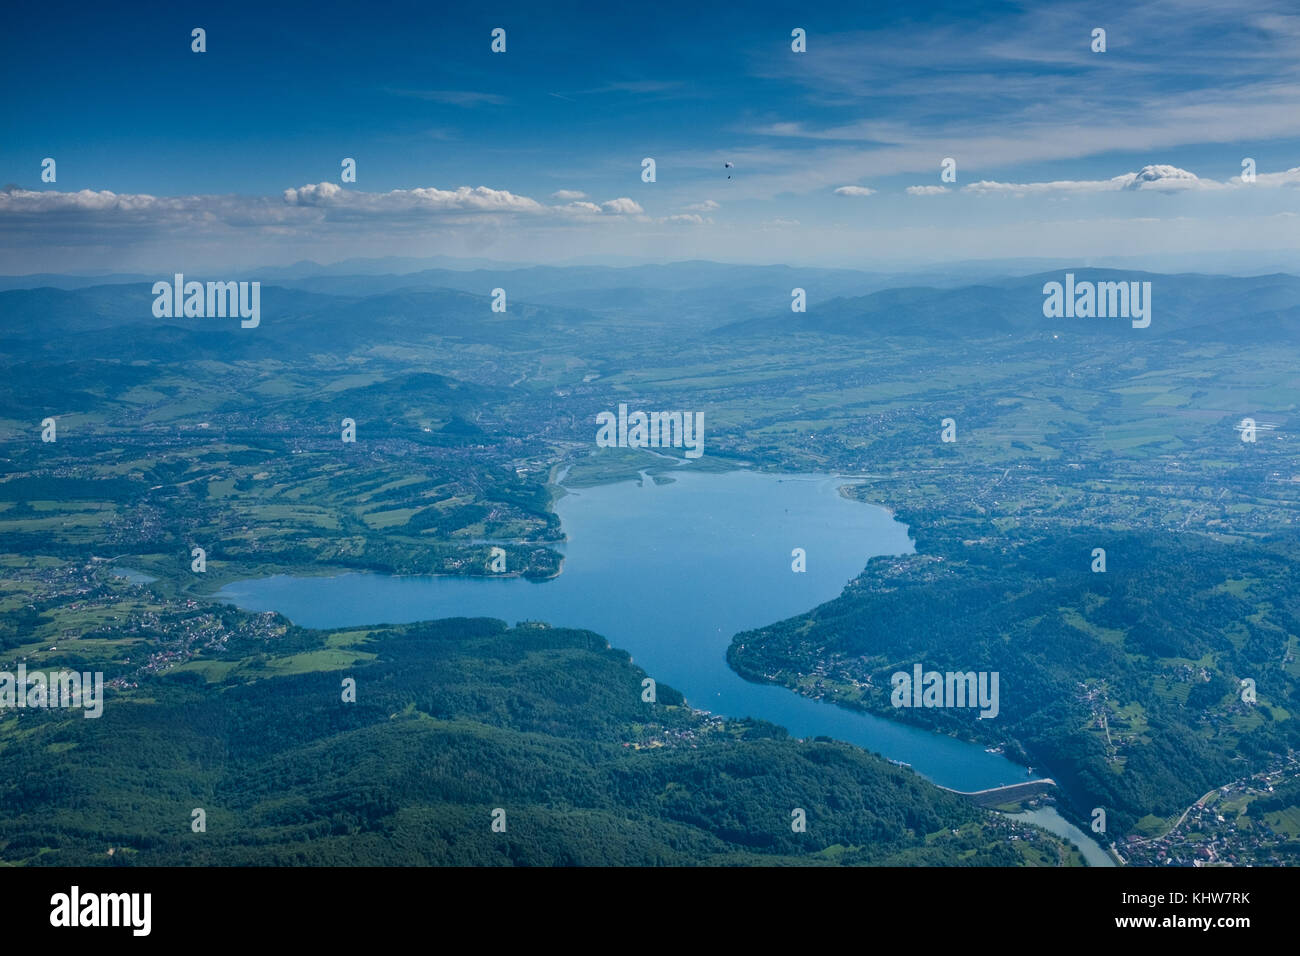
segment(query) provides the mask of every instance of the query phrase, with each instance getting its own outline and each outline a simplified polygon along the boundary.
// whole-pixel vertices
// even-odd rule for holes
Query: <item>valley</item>
[[[273,574],[491,577],[490,548],[504,547],[509,576],[562,580],[566,531],[555,510],[564,495],[641,476],[672,482],[679,471],[849,474],[847,495],[890,510],[915,539],[915,553],[877,556],[844,574],[849,586],[735,635],[725,660],[744,678],[994,748],[1058,781],[1061,811],[1086,831],[1092,808],[1106,808],[1111,840],[1149,839],[1210,787],[1266,771],[1298,750],[1296,560],[1300,478],[1294,426],[1300,387],[1292,332],[1300,314],[1300,281],[1292,277],[1152,276],[1157,310],[1149,328],[1044,317],[1041,275],[990,278],[973,285],[883,287],[880,277],[843,270],[793,277],[749,268],[690,262],[674,267],[328,277],[263,284],[258,328],[152,316],[148,283],[2,291],[4,388],[0,390],[0,664],[104,670],[109,724],[120,701],[196,701],[269,682],[335,680],[338,670],[383,665],[387,646],[366,626],[312,632],[272,613],[244,613],[210,599],[224,584]],[[946,670],[1000,672],[1000,715],[890,707],[888,674],[920,662]],[[701,411],[707,428],[702,458],[682,448],[597,448],[597,414],[620,407]],[[36,739],[10,715],[0,725],[3,752],[35,761]],[[5,839],[24,833],[28,798],[11,789]],[[68,760],[52,714],[41,753]],[[109,567],[132,567],[158,579],[142,586],[114,578]],[[791,285],[808,288],[808,313],[788,312]],[[1269,426],[1247,443],[1235,427],[1247,416]],[[510,289],[508,312],[492,313],[490,291]],[[191,547],[207,550],[207,572],[190,572]],[[57,419],[57,442],[41,442],[41,420]],[[1258,702],[1239,699],[1243,678],[1256,682]],[[342,419],[356,421],[356,443],[340,440]],[[941,441],[942,419],[954,419],[957,441]],[[1106,551],[1106,572],[1091,571],[1094,548]],[[445,719],[486,720],[473,706]],[[1076,268],[1079,278],[1105,282],[1110,275]],[[791,756],[813,743],[785,740]]]

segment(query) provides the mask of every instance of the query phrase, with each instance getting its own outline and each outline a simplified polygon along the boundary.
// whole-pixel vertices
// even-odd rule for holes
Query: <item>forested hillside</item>
[[[111,695],[99,720],[59,711],[11,711],[0,725],[6,774],[0,781],[0,860],[42,865],[419,864],[911,864],[996,865],[1069,861],[1071,856],[1054,837],[998,818],[896,766],[845,744],[795,741],[768,724],[711,718],[682,705],[680,694],[660,684],[655,704],[642,701],[642,672],[595,633],[452,618],[435,623],[332,634],[290,629],[250,656],[256,642],[204,656],[181,669]],[[356,680],[356,701],[344,703],[343,678]],[[791,813],[806,813],[807,832],[794,832]],[[205,811],[205,832],[192,829],[194,809]],[[493,831],[493,810],[504,810],[504,832]],[[341,668],[327,647],[356,660]]]
[[[1230,544],[1203,537],[1104,532],[1043,537],[1015,533],[972,540],[972,523],[938,530],[921,523],[915,556],[874,559],[841,597],[797,618],[734,637],[729,662],[747,677],[796,684],[819,663],[825,675],[818,689],[851,706],[989,743],[1005,744],[1025,761],[1047,765],[1080,807],[1106,807],[1114,830],[1130,833],[1142,817],[1174,814],[1206,791],[1263,768],[1271,756],[1300,746],[1300,697],[1294,677],[1296,634],[1300,632],[1300,540],[1293,534]],[[936,671],[997,671],[1000,675],[1000,714],[984,721],[965,708],[894,708],[889,675],[919,662]],[[1095,547],[1105,550],[1105,571],[1093,571]],[[1253,681],[1257,702],[1243,701],[1244,679]]]

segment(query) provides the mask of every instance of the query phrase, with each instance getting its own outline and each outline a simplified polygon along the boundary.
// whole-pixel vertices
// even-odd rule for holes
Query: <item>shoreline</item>
[[[267,565],[246,569],[249,573],[224,574],[201,593],[189,592],[188,596],[220,604],[238,606],[238,599],[220,594],[228,586],[280,576],[289,577],[297,576],[328,579],[354,574],[378,575],[396,579],[438,579],[459,580],[522,579],[542,583],[558,579],[566,569],[567,557],[559,552],[557,565],[552,573],[534,576],[518,573],[492,575],[448,572],[397,573],[380,569],[314,564],[281,566]],[[738,467],[726,469],[725,474],[740,472],[781,479],[786,478],[836,482],[837,496],[856,505],[882,509],[890,520],[896,520],[894,510],[884,505],[866,501],[846,492],[857,486],[851,476],[813,472],[796,474]],[[983,745],[987,749],[988,741],[975,739],[898,719],[895,713],[879,713],[857,701],[836,700],[832,698],[822,702],[840,705],[843,709],[969,745]],[[552,496],[547,511],[559,521],[561,517],[554,505],[567,490],[561,483],[570,476],[565,462],[556,462],[551,465],[549,486]],[[779,686],[805,700],[817,700],[797,686],[751,676],[735,665],[731,653],[724,653],[728,672],[753,683]],[[594,485],[605,486],[636,482],[645,483],[646,474],[642,472],[638,475],[610,476]],[[1036,784],[1037,778],[1003,787],[1022,788]],[[175,587],[178,579],[174,578],[168,584]],[[952,790],[956,793],[979,793]]]

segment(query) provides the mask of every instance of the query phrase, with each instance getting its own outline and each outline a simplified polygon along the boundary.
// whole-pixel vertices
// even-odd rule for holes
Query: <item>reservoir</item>
[[[498,618],[512,624],[528,619],[596,631],[627,653],[651,676],[680,690],[693,707],[732,717],[753,717],[779,724],[798,737],[831,736],[907,764],[936,784],[964,792],[1029,781],[1025,768],[973,744],[798,695],[783,687],[746,682],[728,667],[724,654],[734,634],[801,614],[837,596],[873,556],[913,553],[909,531],[885,509],[848,500],[838,490],[853,479],[826,475],[772,475],[741,470],[725,473],[673,472],[671,482],[631,481],[572,490],[555,503],[565,535],[563,572],[556,578],[538,583],[517,578],[405,577],[352,573],[331,577],[275,576],[231,583],[216,596],[251,611],[277,610],[299,625],[318,628],[405,622],[457,616]],[[797,547],[806,551],[806,573],[793,573],[791,551]]]

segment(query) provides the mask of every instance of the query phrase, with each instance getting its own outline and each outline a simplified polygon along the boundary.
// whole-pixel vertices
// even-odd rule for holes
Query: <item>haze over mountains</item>
[[[397,277],[427,274],[417,281],[442,281],[448,287],[459,288],[464,278],[446,277],[444,273],[522,273],[535,285],[560,274],[583,275],[585,288],[660,286],[670,277],[694,286],[702,274],[715,281],[719,270],[732,270],[729,276],[763,276],[774,264],[737,263],[726,259],[666,259],[660,262],[626,257],[587,257],[559,263],[519,263],[480,258],[444,256],[414,257],[389,256],[347,259],[325,264],[306,259],[289,265],[227,270],[227,278],[272,281],[291,285],[312,280],[344,281],[358,277],[394,281]],[[794,266],[801,275],[863,275],[890,285],[924,284],[947,285],[996,276],[1019,276],[1057,269],[1100,268],[1242,276],[1295,271],[1300,265],[1294,258],[1243,250],[1226,250],[1198,255],[1093,256],[1078,258],[1021,258],[920,261],[907,265],[872,259],[857,267]],[[96,285],[152,281],[176,271],[174,263],[160,262],[157,274],[95,270],[0,275],[0,289],[49,287],[70,289]]]
[[[996,335],[1016,332],[1064,335],[1173,335],[1219,341],[1264,341],[1300,330],[1300,279],[1286,273],[1243,277],[1146,273],[1072,267],[1024,276],[991,276],[972,283],[960,277],[926,285],[924,276],[897,277],[863,272],[685,262],[662,266],[428,270],[401,274],[337,275],[263,280],[263,335],[291,349],[318,347],[323,336],[345,343],[433,335],[536,347],[612,321],[637,331],[674,330],[674,334],[767,335],[806,331],[843,335]],[[64,287],[11,288],[0,293],[0,307],[9,318],[3,338],[40,339],[51,331],[86,333],[135,326],[143,341],[156,338],[163,349],[182,330],[199,342],[241,330],[221,319],[156,319],[152,314],[152,278],[120,277],[127,281]],[[1042,311],[1044,282],[1061,282],[1067,270],[1079,281],[1150,281],[1152,290],[1152,321],[1149,329],[1131,330],[1127,321],[1111,318],[1044,318]],[[790,313],[791,289],[805,288],[809,305],[806,313]],[[510,305],[504,314],[491,311],[491,289],[505,288]],[[80,342],[59,342],[64,351],[94,348],[99,340],[93,335]],[[187,274],[187,281],[227,278]],[[253,343],[242,340],[228,345],[239,350]]]

